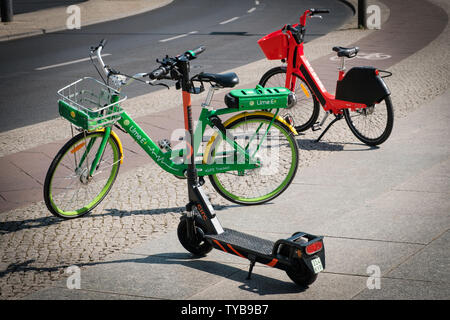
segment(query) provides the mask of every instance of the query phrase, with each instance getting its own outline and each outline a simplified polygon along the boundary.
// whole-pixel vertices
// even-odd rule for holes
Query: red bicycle
[[[335,122],[344,118],[354,135],[361,141],[370,146],[375,146],[381,144],[390,136],[393,126],[394,114],[389,89],[382,78],[392,75],[390,72],[376,69],[368,66],[351,68],[346,74],[345,69],[345,58],[354,58],[360,49],[356,47],[345,48],[337,46],[332,48],[341,59],[335,95],[330,94],[325,88],[305,56],[303,46],[307,18],[318,17],[322,13],[329,13],[329,9],[309,9],[304,12],[300,19],[299,24],[286,25],[280,30],[271,33],[260,39],[258,43],[266,56],[270,60],[280,60],[288,65],[273,68],[266,72],[258,83],[263,86],[275,87],[283,86],[296,93],[297,102],[289,111],[285,118],[293,123],[298,132],[304,131],[310,128],[314,131],[320,130],[329,115],[333,114],[335,118],[326,128],[316,141],[319,141],[327,131]],[[326,113],[321,122],[317,122],[320,110],[320,104]],[[380,73],[386,73],[382,77]]]

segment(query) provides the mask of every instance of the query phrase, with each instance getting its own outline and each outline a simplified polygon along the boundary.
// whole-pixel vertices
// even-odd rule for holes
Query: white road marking
[[[198,31],[191,31],[191,32],[175,36],[170,38],[159,40],[159,42],[165,42],[173,40],[184,37],[189,36],[187,35],[198,33]]]
[[[257,0],[255,2],[256,5],[259,5],[261,3]]]
[[[225,21],[220,22],[221,25],[226,24],[228,23],[236,20],[240,18],[238,17],[234,17],[230,19]]]
[[[85,61],[90,60],[90,58],[82,58],[84,59],[80,59],[66,62],[52,65],[35,68],[35,70],[39,71],[48,69],[73,64]],[[101,57],[109,56],[112,54],[106,53],[101,55],[103,56]],[[93,59],[97,59],[98,58],[94,56]]]
[[[256,10],[256,8],[254,7],[250,9],[246,12],[250,13]]]

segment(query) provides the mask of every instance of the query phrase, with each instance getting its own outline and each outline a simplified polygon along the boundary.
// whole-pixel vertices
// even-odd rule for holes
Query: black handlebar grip
[[[203,46],[201,46],[193,50],[191,51],[196,55],[200,54],[206,50],[207,49]]]
[[[330,13],[330,10],[328,9],[310,9],[311,14],[329,13]]]
[[[156,69],[149,74],[149,78],[153,80],[158,78],[166,74],[166,69],[162,67],[160,67]]]
[[[195,49],[191,50],[190,50],[186,52],[185,51],[185,55],[190,59],[188,60],[194,59],[200,54],[206,50],[207,49],[203,46],[201,46]]]
[[[102,39],[100,42],[99,46],[104,47],[105,47],[105,46],[107,42],[107,40],[106,39]]]

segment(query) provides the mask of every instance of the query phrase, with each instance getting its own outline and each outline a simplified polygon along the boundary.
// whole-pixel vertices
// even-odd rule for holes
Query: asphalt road
[[[83,27],[79,30],[71,30],[0,43],[0,132],[22,127],[59,117],[56,102],[58,89],[84,76],[98,77],[90,61],[85,61],[69,64],[64,64],[88,57],[89,47],[98,44],[102,38],[108,38],[108,43],[103,53],[112,54],[104,59],[107,64],[122,72],[129,74],[152,71],[157,65],[154,59],[162,57],[166,54],[175,55],[204,44],[207,49],[192,65],[194,71],[220,72],[265,58],[256,41],[261,37],[280,28],[287,23],[296,23],[303,10],[310,8],[330,8],[332,12],[321,19],[309,20],[306,41],[325,34],[341,25],[353,12],[347,5],[337,0],[287,0],[273,1],[235,0],[176,0],[167,6],[142,14],[119,20]],[[127,89],[126,94],[131,97],[157,89],[135,84]],[[330,43],[330,48],[336,44]]]

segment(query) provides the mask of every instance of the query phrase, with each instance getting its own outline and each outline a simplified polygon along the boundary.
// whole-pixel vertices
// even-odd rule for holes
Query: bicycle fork
[[[76,164],[76,173],[82,171],[82,167],[85,162],[86,166],[86,173],[89,169],[89,174],[85,175],[86,182],[93,176],[95,171],[97,170],[100,163],[104,154],[108,140],[111,135],[111,127],[106,127],[104,133],[102,140],[93,160],[89,168],[89,162],[90,162],[88,154],[89,154],[97,139],[96,137],[90,139],[86,146],[86,142],[84,143],[85,149],[83,155],[82,155],[78,164]],[[71,152],[75,153],[77,150],[75,149]],[[75,163],[76,161],[76,154],[75,156]]]

